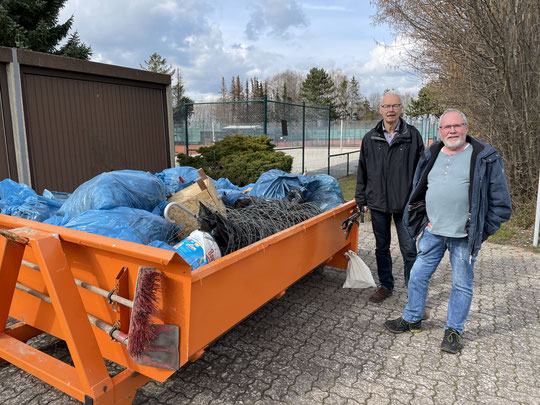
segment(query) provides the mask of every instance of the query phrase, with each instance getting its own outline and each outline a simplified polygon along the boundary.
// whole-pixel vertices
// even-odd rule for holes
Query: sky
[[[134,68],[140,68],[152,53],[159,53],[172,67],[180,69],[186,94],[195,101],[205,101],[217,96],[220,90],[222,76],[228,85],[232,77],[239,75],[242,83],[255,76],[263,80],[286,70],[298,71],[307,74],[312,67],[323,68],[328,72],[339,69],[350,78],[354,76],[359,81],[361,93],[366,96],[389,89],[416,94],[422,85],[420,79],[409,70],[404,62],[407,44],[403,37],[394,35],[387,26],[373,26],[372,20],[375,10],[368,0],[110,0],[68,0],[58,16],[61,23],[73,15],[75,19],[71,31],[77,30],[82,41],[93,48],[92,61]]]

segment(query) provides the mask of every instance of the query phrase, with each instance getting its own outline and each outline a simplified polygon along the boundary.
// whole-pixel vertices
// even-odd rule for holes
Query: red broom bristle
[[[140,268],[133,303],[132,315],[128,334],[129,338],[128,345],[128,353],[133,357],[140,357],[157,337],[151,322],[152,318],[156,316],[158,311],[157,303],[158,295],[161,289],[161,284],[163,275],[152,268]]]

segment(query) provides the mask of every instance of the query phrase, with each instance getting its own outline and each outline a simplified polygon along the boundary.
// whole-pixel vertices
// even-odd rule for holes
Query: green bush
[[[200,147],[198,156],[189,156],[182,154],[177,154],[177,161],[182,166],[190,166],[196,168],[203,168],[208,175],[215,179],[222,177],[227,178],[234,184],[241,186],[255,182],[261,174],[271,169],[278,169],[289,173],[292,167],[293,158],[282,152],[274,150],[275,146],[271,143],[271,139],[265,135],[259,136],[247,136],[242,134],[228,135],[222,140],[209,147]]]

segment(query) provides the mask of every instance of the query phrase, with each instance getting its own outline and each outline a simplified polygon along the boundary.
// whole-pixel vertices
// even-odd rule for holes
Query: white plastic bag
[[[197,230],[192,232],[191,232],[189,236],[174,246],[174,248],[181,257],[190,265],[192,270],[193,270],[217,259],[221,257],[221,253],[219,247],[212,236],[208,233]]]
[[[344,254],[349,260],[347,267],[347,273],[346,280],[342,288],[363,288],[376,287],[373,277],[369,268],[364,262],[356,253],[350,250]]]

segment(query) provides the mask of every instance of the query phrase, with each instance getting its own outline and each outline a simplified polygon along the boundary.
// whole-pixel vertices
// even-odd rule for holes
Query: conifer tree
[[[0,45],[71,57],[88,60],[92,53],[91,47],[81,42],[77,32],[72,34],[64,45],[59,47],[60,43],[67,36],[73,24],[73,16],[63,23],[59,25],[58,20],[59,11],[64,7],[66,0],[42,0],[38,1],[18,0],[0,0]]]

